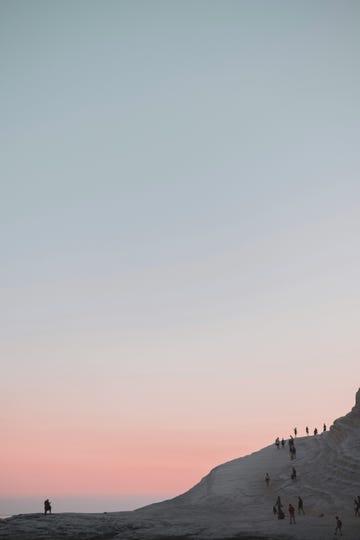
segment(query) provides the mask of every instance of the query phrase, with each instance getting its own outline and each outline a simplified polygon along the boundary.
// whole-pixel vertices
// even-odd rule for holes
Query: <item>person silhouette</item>
[[[303,501],[301,497],[299,495],[298,498],[298,514],[303,513],[301,514],[305,514],[303,506]]]
[[[340,520],[338,516],[335,517],[336,521],[336,527],[334,533],[336,536],[338,531],[342,536],[342,521]]]
[[[45,516],[48,512],[51,514],[51,510],[52,510],[50,501],[48,500],[50,499],[46,499],[44,502],[44,512]]]
[[[288,509],[290,517],[290,524],[296,524],[295,517],[295,509],[292,504],[289,504]]]

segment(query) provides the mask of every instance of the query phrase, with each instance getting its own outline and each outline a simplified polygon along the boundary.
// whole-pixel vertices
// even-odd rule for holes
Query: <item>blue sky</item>
[[[43,405],[61,423],[90,423],[94,416],[111,431],[116,423],[141,430],[152,426],[160,447],[169,429],[185,430],[189,447],[199,444],[195,433],[214,430],[201,444],[211,446],[215,433],[222,433],[224,445],[188,475],[196,480],[210,466],[267,442],[275,426],[261,436],[241,412],[251,408],[256,423],[262,420],[271,393],[273,409],[267,413],[282,425],[297,415],[304,420],[314,415],[330,421],[351,404],[357,387],[359,291],[359,105],[359,6],[358,2],[200,1],[193,2],[1,1],[0,5],[2,182],[1,213],[1,265],[2,285],[1,346],[4,363],[1,387],[9,437],[37,419]],[[308,389],[308,398],[284,411],[284,400],[289,403],[296,385]],[[179,473],[174,463],[174,493]]]

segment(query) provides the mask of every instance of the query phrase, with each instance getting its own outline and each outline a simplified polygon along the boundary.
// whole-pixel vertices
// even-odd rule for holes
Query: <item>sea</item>
[[[50,499],[54,513],[72,512],[79,513],[100,513],[107,512],[128,511],[171,498],[176,494],[170,494],[110,495],[54,495],[46,493],[43,497],[37,496],[12,497],[0,496],[0,519],[20,514],[43,512],[44,499]]]

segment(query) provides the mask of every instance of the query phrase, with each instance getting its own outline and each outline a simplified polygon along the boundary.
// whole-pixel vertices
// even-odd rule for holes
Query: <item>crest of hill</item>
[[[185,493],[170,500],[145,507],[153,512],[175,509],[179,510],[196,506],[199,510],[232,511],[236,508],[246,512],[249,517],[258,515],[266,509],[272,508],[279,495],[286,505],[290,502],[296,505],[298,496],[302,496],[307,514],[318,515],[334,513],[352,508],[353,499],[360,494],[360,388],[356,394],[355,405],[347,415],[336,420],[329,430],[316,435],[295,438],[296,458],[291,461],[288,444],[279,449],[273,444],[247,456],[236,459],[216,467],[196,485]],[[297,472],[297,480],[291,480],[291,472],[293,465]],[[271,479],[268,487],[265,482],[265,473],[269,473]]]

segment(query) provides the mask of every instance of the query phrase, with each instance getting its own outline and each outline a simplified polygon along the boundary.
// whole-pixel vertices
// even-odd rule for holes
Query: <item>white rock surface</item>
[[[171,500],[158,503],[130,512],[99,514],[63,514],[48,516],[37,514],[25,514],[0,521],[0,538],[25,540],[52,539],[114,539],[121,540],[184,537],[191,539],[266,538],[272,539],[289,538],[301,540],[326,540],[334,538],[335,516],[339,515],[343,522],[343,536],[349,540],[360,540],[360,518],[354,515],[353,501],[360,493],[360,389],[356,395],[356,402],[350,413],[334,422],[330,430],[315,436],[295,438],[296,459],[291,461],[288,445],[279,449],[273,444],[255,453],[226,463],[215,468],[195,486],[187,492]],[[304,501],[305,515],[296,516],[296,525],[290,525],[287,510],[289,502],[296,507],[299,494]],[[278,520],[272,510],[278,495],[283,502],[286,515],[285,520]],[[291,466],[297,469],[297,480],[291,480]],[[265,475],[268,471],[271,479],[269,487],[265,482]]]

